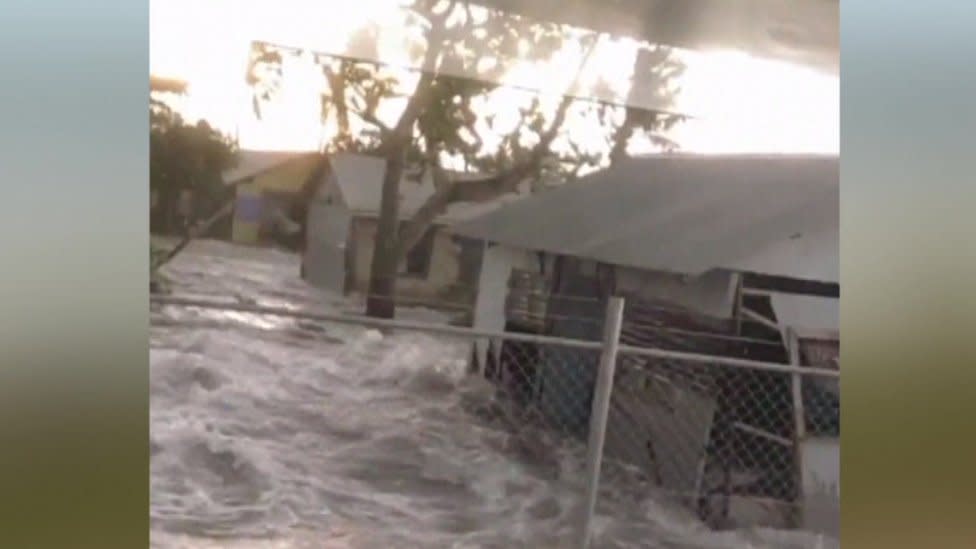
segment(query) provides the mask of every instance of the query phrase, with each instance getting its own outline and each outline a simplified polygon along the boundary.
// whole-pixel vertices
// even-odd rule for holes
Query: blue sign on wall
[[[254,222],[258,222],[262,219],[263,203],[262,198],[257,195],[245,195],[237,196],[236,207],[236,217],[243,221]]]

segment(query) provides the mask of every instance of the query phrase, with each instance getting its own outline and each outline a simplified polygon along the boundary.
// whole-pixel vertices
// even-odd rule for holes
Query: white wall
[[[461,248],[449,232],[442,227],[434,227],[434,235],[428,272],[426,277],[422,277],[402,274],[397,278],[397,294],[404,298],[428,301],[445,301],[445,296],[460,282],[461,266]],[[353,224],[354,268],[353,290],[363,294],[368,290],[372,259],[377,231],[377,218],[360,216],[354,219]],[[455,302],[450,304],[459,306],[464,304]]]
[[[839,331],[839,299],[790,294],[774,293],[771,297],[771,305],[776,314],[778,323],[782,326],[790,326],[802,333],[803,329],[813,330],[834,331]]]
[[[473,328],[482,330],[503,332],[505,325],[505,305],[508,292],[508,282],[512,268],[531,269],[536,267],[537,261],[531,252],[500,245],[486,245],[484,249],[473,318]],[[488,341],[478,341],[475,346],[480,367],[484,368],[487,355]]]
[[[840,470],[840,441],[836,438],[811,438],[802,443],[803,484],[804,498],[804,525],[806,529],[835,537],[839,536],[839,512],[840,490],[839,478]]]
[[[305,280],[314,286],[339,293],[345,290],[346,250],[352,218],[337,188],[334,175],[329,174],[312,199],[307,214],[306,246],[304,254]]]
[[[342,205],[330,204],[317,200],[310,205],[306,239],[305,262],[305,277],[308,282],[317,287],[340,293],[344,290],[346,267],[346,249],[351,219],[349,212]]]

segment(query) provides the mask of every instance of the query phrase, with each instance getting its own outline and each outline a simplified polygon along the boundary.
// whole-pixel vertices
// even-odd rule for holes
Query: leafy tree
[[[581,89],[580,68],[562,96],[550,97],[503,87],[496,83],[512,67],[506,60],[548,60],[563,47],[577,46],[585,62],[602,37],[595,33],[570,31],[555,23],[529,22],[498,12],[478,10],[462,0],[418,0],[404,9],[405,25],[417,33],[409,52],[427,70],[411,71],[361,60],[322,55],[315,57],[324,72],[321,118],[334,132],[325,152],[353,151],[383,157],[386,165],[366,311],[370,316],[393,317],[397,266],[439,215],[456,202],[492,200],[502,195],[569,179],[624,157],[632,140],[641,137],[667,149],[675,146],[657,133],[683,119],[679,116],[579,98],[594,91]],[[254,43],[248,76],[258,117],[280,87],[287,58],[309,53],[268,43]],[[436,191],[401,228],[398,198],[401,181],[417,181],[429,173]],[[638,57],[634,68],[655,72],[663,90],[683,67],[670,60],[667,50],[659,49]],[[360,48],[375,44],[376,29],[367,28],[355,37]],[[449,74],[477,74],[477,79],[458,78]]]
[[[150,121],[150,189],[158,202],[151,208],[150,225],[152,232],[170,234],[179,232],[198,217],[209,215],[228,197],[230,192],[223,184],[221,173],[234,165],[236,146],[231,140],[214,129],[205,121],[189,124],[161,99],[151,97],[149,109]],[[191,191],[193,198],[193,209],[189,219],[184,219],[182,225],[178,219],[178,204],[185,191]]]

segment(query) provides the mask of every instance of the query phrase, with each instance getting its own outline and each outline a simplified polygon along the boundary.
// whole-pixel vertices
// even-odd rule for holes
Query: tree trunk
[[[378,318],[393,318],[395,314],[396,277],[398,268],[398,262],[399,185],[404,167],[406,146],[395,144],[387,155],[383,183],[379,216],[371,264],[365,315]]]
[[[393,318],[395,314],[396,277],[399,263],[398,251],[399,205],[399,186],[404,170],[407,151],[413,135],[413,128],[420,114],[429,102],[436,81],[434,72],[424,71],[419,79],[417,85],[395,127],[385,135],[386,163],[381,198],[380,211],[371,264],[366,307],[367,316],[379,318]],[[423,66],[433,68],[442,46],[442,36],[447,13],[433,19],[431,29],[428,33],[428,43]]]
[[[338,132],[337,140],[345,147],[351,139],[351,135],[348,106],[346,102],[345,87],[345,83],[342,71],[346,61],[344,60],[340,62],[340,67],[337,74],[330,69],[326,70],[325,74],[329,85],[333,103],[336,109]]]

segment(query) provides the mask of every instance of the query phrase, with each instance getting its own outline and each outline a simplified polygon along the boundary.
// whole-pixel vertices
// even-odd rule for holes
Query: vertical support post
[[[623,316],[624,299],[612,296],[608,302],[604,327],[602,351],[591,410],[587,462],[587,489],[584,512],[580,549],[589,549],[592,538],[593,521],[598,493],[599,481],[614,374]]]
[[[505,325],[507,291],[503,290],[499,292],[493,284],[496,282],[494,269],[498,267],[498,259],[490,251],[491,247],[489,241],[482,241],[480,248],[480,261],[472,322],[473,328],[504,331]],[[473,343],[474,350],[473,355],[477,368],[477,374],[482,378],[487,378],[487,366],[492,350],[491,340],[487,338],[476,338]],[[500,312],[497,305],[500,301],[502,305]]]
[[[734,295],[733,314],[735,326],[735,335],[740,336],[742,335],[742,320],[743,298],[743,274],[735,274],[736,278]]]
[[[793,526],[798,527],[802,526],[804,492],[803,487],[803,474],[802,443],[806,437],[806,416],[802,396],[802,374],[793,372],[791,384],[792,400],[794,416],[794,435],[793,439],[795,478],[794,482],[796,487],[794,505],[792,516]],[[787,327],[785,331],[787,347],[789,354],[789,361],[792,366],[800,367],[799,340],[795,331],[792,327]]]
[[[721,523],[727,523],[731,510],[732,484],[732,473],[731,452],[728,448],[730,443],[726,442],[726,448],[720,450],[720,459],[722,478],[721,492],[722,496],[718,516],[711,519]],[[733,312],[736,336],[743,336],[743,318],[745,281],[743,273],[736,273],[734,304]],[[748,358],[744,352],[743,357]],[[735,433],[730,436],[737,436]]]

